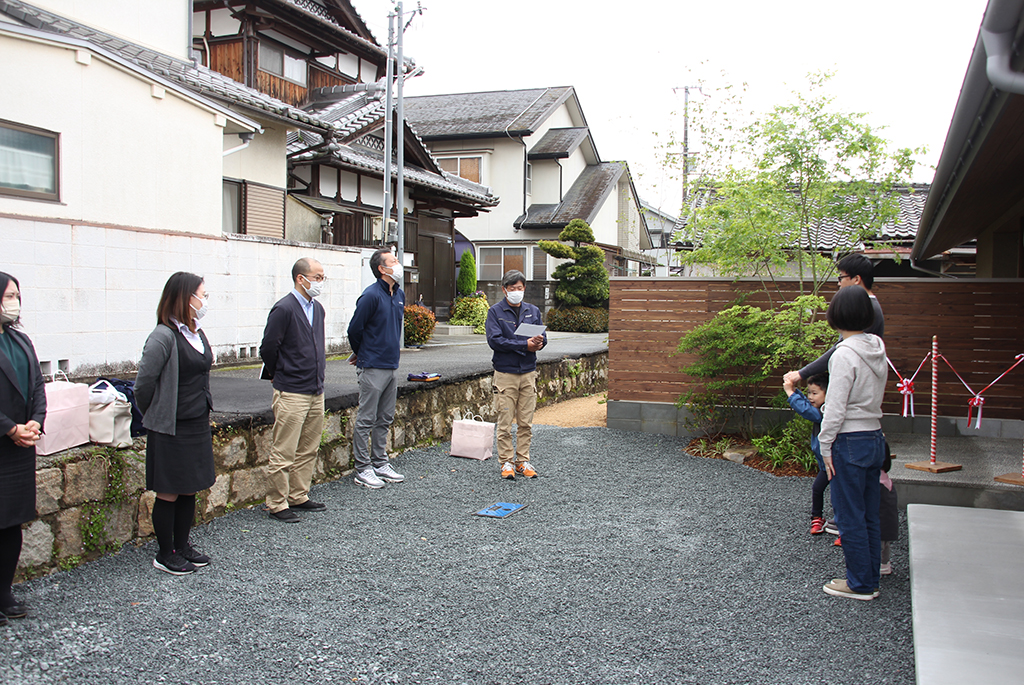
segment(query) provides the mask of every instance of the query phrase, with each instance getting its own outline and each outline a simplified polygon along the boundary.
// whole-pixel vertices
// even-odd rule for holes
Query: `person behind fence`
[[[879,595],[880,559],[879,485],[885,442],[880,426],[881,408],[887,374],[885,347],[880,337],[864,332],[873,322],[874,310],[867,292],[861,288],[842,288],[832,298],[827,311],[827,322],[843,336],[829,360],[829,382],[819,438],[821,453],[831,484],[832,503],[842,535],[842,544],[846,565],[846,578],[836,578],[822,587],[828,595],[871,601]]]
[[[35,446],[40,437],[46,413],[46,394],[39,362],[30,338],[20,331],[21,295],[18,279],[0,271],[0,292],[3,296],[0,311],[0,431],[3,435],[0,439],[0,625],[6,625],[9,620],[27,616],[27,607],[14,598],[12,585],[23,543],[21,524],[36,519],[36,459]]]
[[[203,278],[192,273],[176,272],[166,282],[157,307],[157,324],[145,343],[135,382],[135,393],[147,432],[146,465],[146,488],[156,492],[152,510],[152,523],[159,547],[152,566],[174,576],[189,574],[210,563],[209,557],[193,548],[188,540],[194,519],[197,492],[211,487],[216,481],[209,416],[212,406],[209,375],[213,360],[212,348],[199,323],[208,310],[208,299]]]
[[[542,325],[542,318],[539,308],[524,301],[526,276],[518,270],[509,270],[501,280],[503,299],[489,308],[485,326],[488,345],[494,350],[492,361],[495,372],[492,385],[498,417],[497,424],[497,441],[501,478],[514,479],[516,475],[534,479],[538,474],[531,463],[532,422],[536,403],[536,352],[547,344],[546,333],[530,337],[514,334],[520,324]],[[514,452],[511,428],[513,421],[517,426],[516,443]]]
[[[810,534],[817,535],[824,532],[825,520],[823,515],[824,503],[824,492],[828,485],[829,479],[821,454],[818,437],[822,416],[823,406],[828,386],[828,374],[819,374],[810,377],[807,381],[807,392],[806,396],[789,381],[784,380],[783,387],[791,407],[798,415],[812,423],[812,432],[810,446],[818,465],[818,472],[812,486],[812,506],[811,510],[812,520]]]
[[[348,363],[356,365],[359,390],[359,404],[354,428],[353,451],[356,473],[354,483],[373,489],[383,488],[385,482],[400,483],[405,478],[391,466],[386,449],[387,435],[394,418],[405,304],[405,296],[401,286],[403,282],[403,267],[395,255],[387,249],[380,249],[371,254],[369,265],[376,281],[365,289],[357,300],[355,312],[348,326],[348,339],[353,351]]]
[[[327,506],[308,497],[323,429],[326,364],[325,337],[325,308],[315,299],[322,293],[326,278],[322,264],[313,258],[301,258],[294,263],[291,272],[293,289],[276,303],[269,312],[260,349],[263,366],[262,378],[273,382],[272,408],[274,419],[268,468],[266,506],[271,518],[284,523],[297,523],[301,520],[296,511],[321,511]]]

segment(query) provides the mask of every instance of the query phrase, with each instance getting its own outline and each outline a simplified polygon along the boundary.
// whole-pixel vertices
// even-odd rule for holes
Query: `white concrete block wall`
[[[23,286],[23,327],[33,341],[41,360],[54,371],[63,360],[72,375],[98,375],[135,369],[145,340],[156,323],[156,307],[166,279],[175,271],[186,270],[203,276],[211,296],[209,312],[203,326],[218,357],[249,356],[253,347],[259,348],[269,307],[291,290],[290,269],[298,258],[311,256],[322,262],[329,280],[320,300],[327,310],[326,334],[329,347],[347,344],[346,330],[363,282],[361,254],[357,251],[300,243],[284,243],[244,236],[203,236],[0,217],[0,244],[4,245],[1,269],[17,277]]]

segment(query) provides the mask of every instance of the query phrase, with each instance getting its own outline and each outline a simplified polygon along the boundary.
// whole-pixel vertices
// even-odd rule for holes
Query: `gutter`
[[[1024,0],[990,0],[971,57],[931,185],[931,191],[924,207],[910,258],[911,264],[939,253],[941,249],[933,250],[932,244],[944,215],[978,152],[985,133],[998,116],[1011,93],[1024,93],[1024,74],[1011,70],[1012,46],[1020,21]],[[1018,91],[1007,88],[1000,93],[1000,83],[1008,87],[1020,87]]]

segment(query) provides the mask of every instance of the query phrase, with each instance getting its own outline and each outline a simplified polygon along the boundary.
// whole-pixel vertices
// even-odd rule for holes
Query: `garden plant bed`
[[[725,450],[720,447],[728,440],[728,450],[734,450],[738,448],[752,448],[751,441],[738,434],[719,434],[714,436],[700,437],[692,439],[685,449],[687,453],[706,458],[723,459]],[[788,463],[774,468],[770,461],[755,452],[752,456],[744,459],[743,465],[778,476],[816,477],[818,470],[810,471],[796,463]]]

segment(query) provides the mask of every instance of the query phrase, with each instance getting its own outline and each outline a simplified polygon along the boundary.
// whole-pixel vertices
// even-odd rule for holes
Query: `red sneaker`
[[[842,546],[841,541],[841,537],[837,537],[835,541],[833,542],[833,546],[837,546],[841,547]]]
[[[821,517],[813,517],[810,534],[814,535],[818,535],[823,533],[825,529],[825,520]]]

